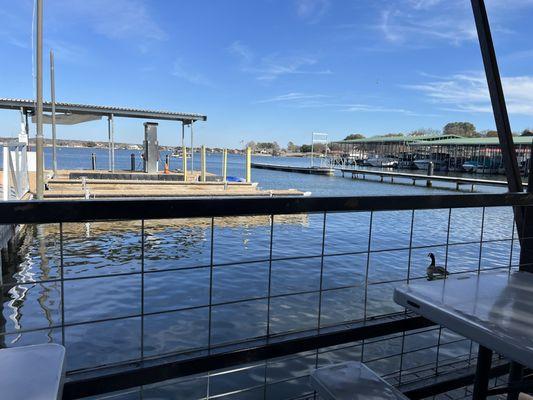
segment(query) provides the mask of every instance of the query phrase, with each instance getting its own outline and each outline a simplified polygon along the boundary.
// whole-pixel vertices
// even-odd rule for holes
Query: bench
[[[322,399],[329,400],[409,400],[400,391],[390,385],[364,364],[359,362],[345,362],[347,363],[338,364],[317,369],[310,375],[310,384]]]

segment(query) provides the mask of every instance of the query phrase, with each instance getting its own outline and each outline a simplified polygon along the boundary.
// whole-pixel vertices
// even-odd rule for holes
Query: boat
[[[477,163],[479,164],[475,171],[478,173],[482,173],[489,174],[498,173],[498,168],[493,161],[494,160],[487,159],[482,163]]]
[[[416,160],[415,159],[414,164],[416,168],[422,170],[427,171],[430,163],[433,163],[434,167],[434,171],[441,171],[446,170],[447,167],[444,161],[438,160],[422,159],[420,160]]]
[[[462,167],[465,172],[476,172],[480,164],[478,161],[473,160],[469,160],[462,164]]]
[[[375,157],[370,157],[366,160],[365,161],[364,165],[375,167],[379,167],[392,168],[398,165],[398,161],[395,159],[389,157],[385,157],[373,156]]]

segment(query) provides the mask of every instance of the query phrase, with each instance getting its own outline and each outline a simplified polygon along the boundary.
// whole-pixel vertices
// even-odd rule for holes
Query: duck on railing
[[[430,264],[427,268],[427,276],[428,280],[440,279],[444,279],[449,273],[444,267],[438,266],[436,264],[435,254],[430,252],[427,256],[431,258],[431,262]]]

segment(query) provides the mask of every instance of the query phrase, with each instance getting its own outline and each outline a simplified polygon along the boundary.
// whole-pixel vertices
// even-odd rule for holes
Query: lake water
[[[392,289],[409,279],[425,279],[429,251],[435,253],[439,263],[455,273],[507,267],[517,263],[518,246],[513,237],[513,219],[510,209],[485,209],[440,210],[362,213],[319,214],[274,218],[271,249],[271,223],[268,217],[227,218],[205,219],[161,221],[146,221],[143,253],[140,221],[80,224],[64,224],[61,244],[58,225],[41,225],[28,228],[25,241],[18,250],[19,265],[4,278],[3,303],[0,344],[8,347],[53,341],[67,345],[67,370],[72,371],[147,357],[199,351],[209,346],[221,346],[269,335],[281,335],[322,329],[402,310],[392,302]],[[299,393],[305,385],[301,376],[309,367],[346,358],[361,358],[380,373],[391,374],[401,366],[415,367],[435,358],[438,363],[469,351],[468,346],[450,334],[442,339],[440,330],[432,330],[422,340],[455,344],[436,350],[414,351],[408,363],[396,355],[405,338],[388,338],[376,345],[366,344],[363,357],[361,343],[340,351],[271,364],[265,373],[264,367],[252,367],[241,377],[211,377],[208,384],[202,379],[172,387],[172,394],[184,390],[182,398],[204,397],[206,384],[211,396],[235,390],[235,385],[251,387],[267,380],[268,392],[249,390],[249,398],[280,398]],[[449,190],[320,176],[253,169],[252,178],[264,189],[294,188],[320,196],[347,196],[457,193]],[[107,166],[107,150],[61,148],[58,153],[59,169],[90,168],[90,152],[96,152],[98,168]],[[245,174],[244,155],[228,155],[228,175],[241,176]],[[116,151],[116,169],[129,169],[131,151]],[[309,159],[259,157],[253,160],[308,165]],[[221,156],[214,154],[207,157],[207,171],[220,174]],[[166,398],[170,393],[161,388],[146,392],[144,398]],[[63,249],[64,277],[73,279],[60,284],[61,245]],[[141,301],[141,268],[146,272],[144,279],[144,305]],[[51,165],[50,149],[46,149],[47,168]],[[148,314],[143,321],[137,316],[142,310]],[[68,326],[60,328],[62,316]],[[171,167],[180,162],[172,158]],[[199,154],[194,161],[199,166]],[[209,287],[211,272],[213,287]]]

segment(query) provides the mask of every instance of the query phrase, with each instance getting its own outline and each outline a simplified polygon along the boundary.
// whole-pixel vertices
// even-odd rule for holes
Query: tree
[[[253,141],[249,141],[251,142],[246,143],[246,147],[250,147],[252,151],[255,151],[256,150],[256,146],[257,146],[255,142]]]
[[[344,140],[354,140],[366,138],[365,137],[363,134],[355,133],[357,134],[351,134],[345,137]]]
[[[404,134],[402,133],[390,133],[382,135],[382,137],[404,137]]]
[[[303,153],[307,153],[311,152],[311,145],[304,144],[300,146],[300,151]]]
[[[528,136],[533,136],[533,131],[529,129],[524,129],[521,134],[520,136],[525,136],[530,137]]]
[[[472,123],[468,122],[452,122],[445,125],[443,129],[443,135],[456,135],[466,137],[479,137],[480,135],[476,132],[476,128]]]
[[[420,128],[413,131],[408,135],[413,137],[428,136],[432,136],[439,135],[442,133],[441,132],[435,129],[429,128]]]
[[[299,146],[298,146],[291,141],[289,141],[287,145],[287,151],[292,152],[298,152],[299,150]]]
[[[484,136],[489,137],[498,137],[498,132],[494,130],[488,130],[484,132]]]

